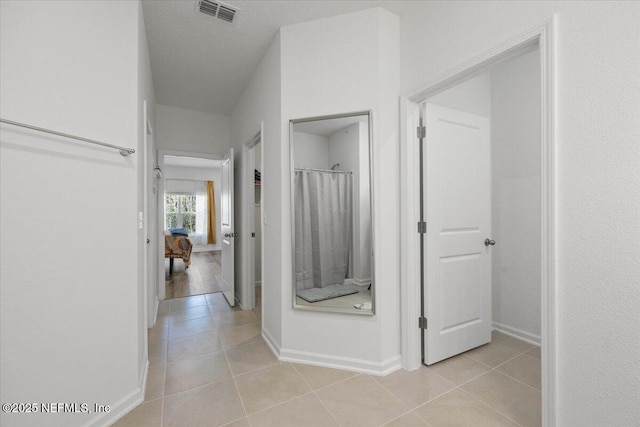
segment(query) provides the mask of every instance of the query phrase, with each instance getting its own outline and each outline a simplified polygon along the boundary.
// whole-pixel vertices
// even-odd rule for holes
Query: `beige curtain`
[[[207,244],[216,244],[216,217],[214,191],[214,181],[207,181],[207,222]]]

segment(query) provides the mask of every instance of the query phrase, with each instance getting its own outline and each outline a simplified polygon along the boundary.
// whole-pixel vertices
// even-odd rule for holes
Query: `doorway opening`
[[[417,369],[422,360],[432,368],[459,377],[451,379],[468,392],[483,379],[517,383],[530,398],[525,416],[538,424],[555,425],[555,237],[554,142],[552,22],[549,21],[452,70],[448,75],[403,102],[402,189],[402,197],[406,210],[403,235],[410,236],[403,244],[403,282],[421,284],[403,290],[403,362],[405,369]],[[475,363],[480,370],[469,378],[459,378],[465,370],[451,367]],[[419,162],[425,163],[422,176]]]
[[[160,286],[163,299],[173,299],[213,293],[222,291],[221,276],[221,246],[220,242],[221,222],[219,213],[221,208],[221,197],[219,189],[221,185],[222,161],[214,156],[203,156],[194,154],[162,153],[159,159],[159,166],[162,171],[162,178],[158,193],[158,221],[161,247],[160,264]]]
[[[242,218],[244,233],[242,240],[242,282],[238,292],[238,300],[243,310],[254,310],[257,316],[261,319],[262,307],[262,265],[263,237],[262,230],[263,216],[262,212],[263,194],[262,129],[242,147],[242,189],[243,201]]]
[[[536,48],[493,66],[481,74],[437,94],[421,104],[421,118],[427,135],[423,140],[423,211],[429,231],[423,237],[425,312],[431,320],[431,327],[425,330],[424,363],[429,365],[492,342],[491,331],[497,337],[509,336],[534,346],[540,346],[541,314],[541,248],[540,85],[539,52]],[[509,354],[499,343],[497,349]],[[538,377],[533,383],[540,388]]]

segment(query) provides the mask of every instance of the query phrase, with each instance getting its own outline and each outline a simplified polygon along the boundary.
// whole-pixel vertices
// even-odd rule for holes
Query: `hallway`
[[[401,370],[384,377],[306,365],[279,363],[261,337],[261,310],[244,311],[229,306],[221,293],[164,301],[161,305],[156,326],[149,331],[149,368],[145,402],[115,424],[119,427],[162,427],[217,425],[260,427],[355,426],[539,426],[541,421],[540,378],[540,352],[539,348],[494,331],[492,343],[431,366],[411,372]],[[256,288],[256,304],[261,307],[260,288]]]

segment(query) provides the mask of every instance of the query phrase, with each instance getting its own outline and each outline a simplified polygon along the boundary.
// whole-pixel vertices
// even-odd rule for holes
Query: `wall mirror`
[[[373,266],[372,164],[371,160],[372,130],[371,112],[356,112],[345,114],[290,120],[290,127],[293,269],[293,305],[295,309],[371,315],[375,313]]]

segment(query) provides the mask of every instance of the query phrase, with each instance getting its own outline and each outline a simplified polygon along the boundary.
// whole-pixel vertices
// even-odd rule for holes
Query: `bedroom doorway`
[[[160,151],[158,165],[161,171],[158,188],[158,219],[160,263],[158,284],[160,299],[173,299],[222,292],[221,229],[221,186],[222,160],[219,156],[191,153]]]

